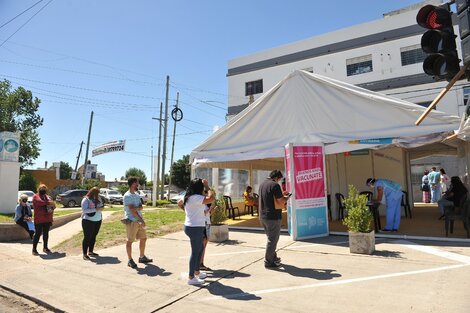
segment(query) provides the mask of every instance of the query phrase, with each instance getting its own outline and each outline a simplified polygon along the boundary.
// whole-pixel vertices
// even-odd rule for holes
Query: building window
[[[415,45],[406,47],[400,49],[402,66],[419,63],[423,62],[426,56],[426,55],[422,50],[420,45]]]
[[[260,93],[263,93],[263,81],[261,80],[256,80],[258,81],[246,82],[245,85],[245,96],[248,96]]]
[[[469,87],[464,87],[463,89],[464,105],[465,107],[468,103],[468,100],[470,96],[470,89]]]
[[[365,56],[359,57],[346,60],[347,70],[347,76],[359,75],[360,74],[371,72],[373,71],[372,60],[372,55],[367,55]]]

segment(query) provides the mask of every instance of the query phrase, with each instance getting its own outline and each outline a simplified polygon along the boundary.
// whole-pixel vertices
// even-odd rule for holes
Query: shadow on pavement
[[[206,271],[205,271],[210,279],[211,278],[213,277],[216,278],[220,278],[229,279],[234,278],[247,277],[252,276],[249,274],[230,270],[218,269],[220,270]]]
[[[246,241],[234,240],[226,240],[226,241],[219,243],[216,244],[216,246],[223,246],[227,245],[229,246],[234,245],[238,245],[246,243]]]
[[[227,299],[236,300],[248,301],[253,300],[261,300],[262,298],[253,294],[245,292],[239,288],[229,286],[221,284],[219,280],[211,283],[206,287],[209,292],[213,295],[222,297]]]
[[[108,264],[118,264],[122,262],[116,257],[104,256],[97,256],[94,260],[94,261],[97,265]]]
[[[45,254],[40,254],[39,257],[46,260],[52,259],[56,259],[63,258],[67,255],[66,254],[65,252],[51,252],[53,253]]]
[[[403,253],[398,251],[380,250],[377,250],[373,252],[373,255],[390,258],[404,258],[400,255]]]
[[[284,272],[293,276],[300,277],[310,278],[318,280],[330,280],[334,278],[341,277],[342,275],[338,273],[334,273],[336,270],[326,269],[319,269],[301,268],[291,265],[286,264],[282,264],[279,268],[271,268],[271,270],[279,272]]]
[[[146,264],[145,267],[140,267],[136,268],[137,273],[140,275],[146,275],[151,277],[158,276],[168,276],[172,274],[171,272],[168,272],[164,269],[152,264]]]

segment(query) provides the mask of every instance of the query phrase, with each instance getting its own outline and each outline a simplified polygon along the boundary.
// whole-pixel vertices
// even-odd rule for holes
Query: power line
[[[0,29],[2,28],[20,16],[28,11],[35,6],[45,0],[41,0],[37,2],[22,12],[18,14],[14,17],[8,21],[1,25],[0,24]]]
[[[20,30],[30,21],[39,13],[53,1],[54,0],[50,0],[49,2],[40,9],[31,17],[23,24],[11,35],[4,41],[3,42],[0,46],[1,47],[11,38]]]
[[[0,58],[0,62],[19,65],[32,67],[51,70],[66,72],[77,74],[92,76],[102,78],[119,80],[124,81],[128,81],[133,82],[138,84],[142,84],[154,86],[163,86],[163,83],[159,83],[144,81],[136,80],[127,78],[123,78],[114,76],[100,74],[88,72],[79,71],[48,66],[44,66],[33,64],[28,63],[18,62],[7,60],[1,60]]]
[[[2,74],[0,74],[0,76],[22,80],[38,83],[43,84],[50,85],[67,88],[80,90],[101,93],[110,94],[129,97],[133,97],[140,98],[156,100],[161,100],[161,99],[154,97],[140,95],[128,94],[110,91],[87,88],[69,85],[55,83],[36,80],[30,79],[14,76]]]

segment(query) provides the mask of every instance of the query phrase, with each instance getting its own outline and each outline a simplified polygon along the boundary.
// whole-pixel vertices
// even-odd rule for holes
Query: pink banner
[[[290,192],[292,192],[291,186],[290,175],[291,170],[290,167],[290,157],[289,146],[288,144],[285,148],[285,167],[286,173],[285,171],[286,186],[286,190]]]
[[[325,181],[323,163],[323,146],[294,146],[293,149],[294,174],[295,194],[295,200],[318,198],[325,197]]]

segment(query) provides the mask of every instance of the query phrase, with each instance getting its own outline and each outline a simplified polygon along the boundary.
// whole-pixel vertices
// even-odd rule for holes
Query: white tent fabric
[[[466,141],[470,141],[470,106],[468,109],[467,107],[467,112],[463,114],[461,121],[460,126],[457,132],[456,133],[458,137],[459,138]]]
[[[440,111],[432,111],[420,126],[415,126],[415,122],[425,109],[421,106],[326,77],[302,71],[294,71],[235,117],[192,151],[191,160],[194,165],[209,162],[237,161],[283,157],[286,143],[317,143],[334,144],[330,150],[326,146],[326,153],[336,153],[374,147],[378,145],[367,145],[349,144],[347,141],[384,138],[414,137],[458,129],[460,120],[458,116],[450,116]]]

